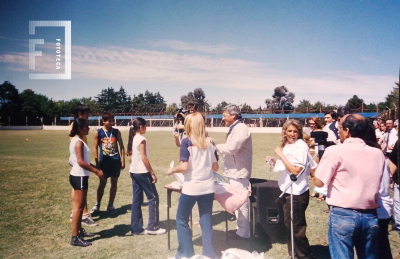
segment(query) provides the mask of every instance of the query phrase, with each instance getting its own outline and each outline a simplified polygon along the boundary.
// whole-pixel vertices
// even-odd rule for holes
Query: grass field
[[[117,213],[114,217],[104,211],[108,198],[109,185],[106,189],[100,215],[94,218],[100,225],[96,227],[85,227],[88,231],[98,233],[92,240],[93,245],[87,248],[71,247],[69,243],[71,236],[71,226],[69,220],[71,209],[70,193],[71,189],[68,179],[70,168],[68,161],[69,153],[68,149],[69,139],[66,131],[0,131],[0,153],[1,161],[0,172],[1,176],[0,187],[0,258],[164,258],[175,255],[178,244],[176,235],[175,216],[178,203],[178,194],[173,194],[171,214],[171,252],[167,248],[167,236],[126,236],[130,231],[130,209],[132,197],[132,185],[128,167],[121,172],[116,200]],[[225,241],[225,214],[218,202],[214,202],[213,213],[213,222],[217,253],[230,247],[235,247],[252,251],[265,252],[266,258],[287,258],[286,231],[281,228],[270,228],[264,237],[239,243],[233,241],[228,245]],[[168,167],[171,160],[178,162],[179,149],[175,147],[171,132],[149,132],[145,135],[148,140],[150,161],[158,177],[157,187],[160,198],[160,216],[161,226],[166,228],[166,192],[163,186],[175,180],[172,176],[166,177],[163,171]],[[321,212],[326,208],[326,204],[312,199],[307,211],[308,230],[307,235],[317,258],[329,258],[327,238],[328,215]],[[265,155],[273,155],[273,150],[279,144],[280,134],[253,134],[253,168],[252,177],[276,180],[277,176],[264,161]],[[89,209],[94,205],[98,180],[93,174],[89,179],[88,205]],[[195,225],[193,236],[196,254],[201,254],[201,229]],[[398,254],[399,238],[397,232],[391,231],[390,238],[394,256]],[[218,143],[224,142],[225,134],[211,132],[210,136]],[[143,207],[144,221],[146,226],[148,216],[146,199]],[[231,218],[229,222],[229,229],[234,230],[236,222]],[[88,136],[89,146],[92,150],[93,132]],[[122,132],[124,144],[127,140],[127,132]],[[193,213],[195,219],[198,214],[195,206]]]

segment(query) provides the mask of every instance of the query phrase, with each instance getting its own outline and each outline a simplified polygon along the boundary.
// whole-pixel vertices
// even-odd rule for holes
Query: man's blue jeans
[[[355,247],[358,258],[364,258],[369,259],[374,258],[379,259],[378,250],[378,234],[379,228],[375,210],[366,210],[362,212],[350,209],[346,209],[338,207],[331,207],[329,218],[329,229],[328,234],[330,254],[332,258],[339,258],[343,259],[348,258],[354,258],[354,252],[353,248]]]
[[[194,251],[190,227],[188,226],[189,217],[194,206],[197,201],[200,215],[200,224],[202,232],[203,252],[202,254],[211,258],[216,258],[213,243],[214,245],[214,239],[212,227],[212,219],[211,221],[214,193],[209,194],[200,195],[196,196],[192,196],[181,194],[180,198],[176,217],[177,233],[179,246],[178,248],[178,252],[175,258],[179,259],[183,257],[187,257],[189,258],[194,255]]]

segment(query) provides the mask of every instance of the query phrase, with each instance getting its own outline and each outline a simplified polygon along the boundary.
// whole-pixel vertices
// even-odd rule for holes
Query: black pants
[[[386,219],[378,219],[379,228],[378,239],[378,246],[379,258],[392,259],[392,255],[389,241],[388,236],[388,227],[390,220],[390,218]]]
[[[300,195],[293,195],[293,219],[294,241],[294,246],[295,256],[299,258],[305,257],[306,258],[314,258],[309,243],[308,239],[306,236],[306,231],[307,225],[305,216],[305,212],[308,206],[309,202],[309,190]],[[290,199],[290,194],[285,194],[283,199],[284,223],[286,227],[290,233],[291,227],[291,219],[290,212],[291,208]],[[288,252],[291,257],[292,252],[291,243],[291,235],[289,235],[287,240]]]

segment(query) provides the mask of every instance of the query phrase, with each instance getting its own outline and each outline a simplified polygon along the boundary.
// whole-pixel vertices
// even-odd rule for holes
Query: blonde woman
[[[272,161],[275,166],[274,171],[279,173],[279,178],[278,183],[281,191],[285,191],[285,187],[291,182],[290,175],[297,175],[301,172],[305,166],[312,158],[309,152],[309,148],[303,139],[303,132],[301,123],[297,120],[287,120],[282,128],[282,137],[281,146],[275,149],[275,153],[279,158],[276,162],[274,158],[269,156],[265,157],[267,161]],[[293,190],[293,214],[294,236],[294,249],[296,258],[314,258],[306,234],[306,229],[307,225],[306,221],[305,212],[309,203],[309,192],[308,177],[310,174],[310,167],[308,167],[297,179],[292,186]],[[290,187],[286,192],[283,199],[284,223],[288,230],[291,231],[290,200]],[[291,256],[291,237],[289,234],[287,241],[289,255]]]
[[[211,216],[215,189],[213,178],[213,171],[217,171],[219,167],[217,161],[215,144],[206,136],[204,117],[200,113],[196,112],[187,116],[185,120],[184,127],[188,137],[182,140],[180,148],[180,165],[174,168],[169,168],[167,174],[180,173],[184,173],[184,181],[177,211],[176,219],[178,240],[179,245],[177,254],[174,258],[193,257],[194,253],[191,231],[188,224],[190,212],[197,201],[200,215],[200,225],[202,230],[203,252],[202,254],[210,258],[217,258],[213,246],[214,241]]]

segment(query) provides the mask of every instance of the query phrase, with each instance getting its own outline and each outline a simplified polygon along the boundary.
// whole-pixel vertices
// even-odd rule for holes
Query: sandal
[[[324,201],[326,199],[323,197],[319,197],[318,196],[317,201]]]

